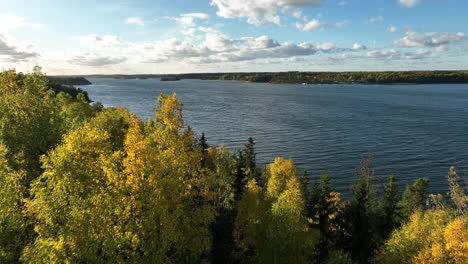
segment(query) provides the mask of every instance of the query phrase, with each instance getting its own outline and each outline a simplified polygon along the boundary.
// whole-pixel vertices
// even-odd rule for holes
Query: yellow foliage
[[[67,262],[95,263],[108,262],[113,263],[136,262],[163,263],[200,262],[211,248],[210,226],[216,214],[211,202],[212,178],[205,175],[200,168],[201,153],[193,147],[196,140],[191,132],[183,129],[181,106],[174,96],[160,96],[160,111],[157,115],[157,121],[144,127],[140,119],[122,108],[104,111],[80,128],[73,131],[65,137],[62,144],[43,158],[45,172],[34,185],[32,191],[35,198],[28,203],[28,211],[37,218],[36,241],[24,250],[23,261],[30,263]]]
[[[233,237],[240,252],[240,255],[246,257],[245,255],[250,251],[257,248],[259,236],[258,229],[265,210],[263,202],[260,195],[261,188],[257,183],[255,179],[251,179],[248,183],[240,201],[238,203],[237,208],[237,216],[235,222]]]
[[[267,184],[266,183],[267,188],[266,192],[269,199],[274,200],[278,198],[281,193],[286,188],[286,184],[291,178],[296,178],[297,170],[292,160],[290,159],[285,160],[285,159],[280,157],[275,159],[274,163],[270,164],[269,165],[270,176],[269,176]]]
[[[468,237],[468,227],[466,219],[461,216],[452,220],[452,211],[437,209],[423,212],[415,212],[407,223],[392,233],[390,238],[380,251],[376,258],[376,263],[413,263],[417,264],[422,263],[453,263],[458,264],[467,263]]]
[[[444,263],[448,263],[461,264],[468,263],[468,222],[462,217],[458,217],[447,225],[441,233],[432,233],[429,239],[429,242],[424,249],[420,251],[418,255],[411,261],[416,264],[423,263],[433,264]]]
[[[467,219],[463,217],[459,217],[451,222],[445,229],[444,232],[445,242],[446,242],[445,246],[450,258],[454,260],[455,262],[460,264],[464,263],[468,263],[468,223]]]

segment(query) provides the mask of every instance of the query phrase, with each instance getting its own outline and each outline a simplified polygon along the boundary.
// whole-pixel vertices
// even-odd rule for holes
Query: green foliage
[[[268,165],[270,175],[266,184],[266,188],[262,190],[256,183],[255,179],[251,179],[239,203],[234,235],[241,259],[247,262],[262,263],[308,263],[312,254],[312,250],[318,240],[318,231],[309,228],[304,214],[305,204],[300,182],[296,175],[297,170],[292,161],[281,158],[276,158],[274,163]]]
[[[465,195],[464,190],[459,184],[458,181],[460,177],[456,171],[455,167],[450,167],[449,172],[447,177],[449,185],[449,193],[448,193],[451,199],[454,204],[459,215],[464,215],[462,216],[468,217],[468,196]]]
[[[399,71],[377,72],[306,72],[290,71],[288,72],[267,72],[245,73],[213,73],[191,74],[181,74],[174,76],[181,79],[200,79],[223,80],[233,80],[253,82],[286,83],[308,83],[312,84],[323,83],[356,83],[383,84],[406,83],[468,83],[468,71]],[[126,76],[127,78],[132,76]]]
[[[395,227],[398,222],[399,215],[399,209],[398,204],[399,198],[398,191],[398,187],[395,182],[395,178],[393,174],[388,177],[388,183],[384,185],[383,213],[383,230],[386,235]]]
[[[423,210],[424,208],[425,201],[427,194],[427,190],[429,179],[422,178],[416,180],[412,185],[408,185],[402,196],[402,199],[399,205],[401,208],[401,218],[402,216],[401,223],[407,220],[415,210]]]
[[[245,144],[245,148],[238,151],[237,160],[237,170],[235,182],[236,196],[236,200],[239,200],[244,190],[245,186],[251,179],[256,179],[257,183],[261,183],[258,172],[256,166],[256,156],[254,148],[255,143],[251,137],[250,137],[247,144]]]
[[[23,205],[23,199],[25,198],[26,190],[23,184],[25,174],[19,171],[15,171],[8,166],[6,157],[7,155],[7,150],[4,146],[0,144],[0,263],[15,263],[19,260],[21,252],[25,245],[31,240],[30,233],[31,226],[28,218],[22,213]]]
[[[182,118],[182,105],[175,95],[162,95],[158,98],[155,118],[145,123],[123,107],[105,108],[98,104],[91,105],[86,95],[77,90],[57,91],[40,69],[36,67],[33,72],[23,75],[12,70],[0,72],[0,263],[295,263],[367,263],[371,260],[380,263],[468,263],[466,252],[468,247],[467,198],[455,168],[450,168],[448,176],[450,203],[441,195],[430,195],[431,209],[424,208],[428,179],[420,179],[406,188],[400,201],[394,175],[389,177],[379,198],[370,159],[363,160],[357,172],[357,184],[353,187],[351,200],[341,203],[340,194],[333,191],[327,172],[309,192],[309,175],[297,176],[297,169],[292,160],[277,158],[263,169],[262,179],[256,168],[255,144],[252,138],[235,156],[223,147],[209,147],[203,134],[198,140]],[[365,76],[366,80],[383,81],[386,74],[348,73],[347,77]],[[275,81],[278,76],[256,74],[247,78],[252,81]],[[297,73],[287,73],[288,78],[294,79]],[[316,76],[323,78],[330,76],[324,73]]]
[[[320,184],[314,186],[309,203],[307,207],[308,211],[308,216],[311,220],[312,226],[316,227],[320,232],[320,240],[317,246],[317,256],[319,261],[324,261],[329,256],[329,251],[333,246],[335,241],[337,229],[339,228],[338,216],[341,211],[340,197],[339,193],[334,192],[330,185],[330,179],[327,171],[326,170],[320,180]]]
[[[449,212],[441,210],[435,210],[425,212],[417,211],[410,216],[409,221],[393,232],[390,238],[380,250],[376,257],[375,262],[384,264],[389,263],[395,264],[412,263],[414,259],[422,249],[431,245],[431,234],[436,233],[441,233],[444,227],[449,223],[453,216]]]
[[[333,251],[335,252],[331,252],[329,257],[326,261],[325,263],[328,264],[354,264],[354,263],[349,255],[349,254],[341,252],[342,251]]]
[[[0,72],[0,141],[4,143],[9,151],[7,157],[9,163],[14,169],[23,170],[27,175],[25,181],[26,185],[37,176],[43,172],[38,158],[60,142],[62,135],[71,129],[77,127],[95,114],[99,109],[89,105],[83,94],[76,94],[76,100],[65,94],[61,93],[57,95],[50,88],[50,84],[46,75],[42,73],[40,67],[35,67],[33,72],[23,75],[11,70]]]
[[[373,184],[374,178],[374,172],[372,166],[372,162],[371,158],[361,160],[361,166],[355,171],[358,178],[357,184],[352,188],[352,198],[345,206],[340,216],[343,230],[342,238],[344,243],[343,248],[350,253],[352,259],[358,263],[368,263],[373,251],[377,248],[380,238],[378,215],[379,207],[375,187]]]
[[[30,263],[59,262],[104,263],[191,263],[203,261],[208,254],[211,246],[210,226],[214,219],[215,211],[211,204],[226,206],[232,199],[232,194],[225,197],[220,194],[214,199],[213,189],[221,188],[217,182],[200,168],[201,153],[193,147],[196,140],[189,130],[185,130],[180,105],[175,95],[169,96],[161,95],[155,122],[144,129],[142,122],[124,108],[107,109],[87,123],[66,136],[64,142],[43,159],[45,172],[33,186],[34,199],[28,205],[29,212],[35,216],[37,237],[34,243],[24,250],[23,261]],[[222,149],[213,161],[214,168],[230,160]],[[225,172],[217,170],[219,176]]]

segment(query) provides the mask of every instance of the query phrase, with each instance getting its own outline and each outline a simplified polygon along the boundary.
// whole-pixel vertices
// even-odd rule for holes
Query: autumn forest
[[[98,103],[93,103],[86,93],[73,87],[54,83],[37,66],[32,72],[24,74],[11,70],[0,71],[0,263],[328,263],[332,264],[371,263],[468,263],[468,197],[458,169],[447,164],[447,175],[439,176],[446,181],[447,193],[429,194],[429,179],[421,178],[407,186],[398,186],[396,177],[390,174],[385,184],[376,182],[371,157],[356,157],[355,181],[349,199],[343,199],[330,183],[332,176],[325,170],[322,175],[310,175],[296,166],[292,160],[279,157],[263,168],[257,167],[254,138],[247,139],[244,149],[233,152],[223,147],[209,145],[209,135],[196,135],[184,121],[182,105],[175,94],[160,94],[156,101],[154,118],[144,121],[124,107],[107,108]]]

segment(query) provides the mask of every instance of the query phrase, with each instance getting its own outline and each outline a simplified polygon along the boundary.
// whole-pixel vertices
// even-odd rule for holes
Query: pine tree
[[[254,178],[259,182],[256,164],[256,160],[255,145],[254,141],[252,137],[249,137],[248,142],[245,146],[244,152],[245,154],[245,171],[246,177],[250,178]]]
[[[411,215],[414,211],[424,209],[425,200],[427,195],[427,190],[429,179],[425,178],[421,178],[416,180],[415,180],[413,184],[406,187],[405,191],[402,196],[402,200],[398,203],[401,209],[401,217],[400,222],[402,223],[408,220]]]
[[[208,144],[204,133],[203,132],[199,140],[199,145],[201,149],[202,155],[201,163],[203,167],[204,166],[206,165],[207,148],[208,150],[209,146]]]
[[[344,249],[348,251],[353,259],[359,263],[368,263],[369,260],[378,243],[378,239],[374,236],[378,236],[377,228],[378,224],[376,197],[375,188],[373,185],[374,172],[372,166],[372,160],[369,158],[361,161],[361,167],[355,172],[358,179],[357,183],[352,190],[352,199],[346,205],[341,216],[341,223],[343,224],[344,236],[342,241]]]
[[[248,143],[246,144],[244,149],[238,151],[236,161],[237,159],[237,169],[235,185],[236,191],[236,200],[239,200],[245,188],[245,185],[252,179],[256,179],[257,183],[261,184],[260,177],[259,179],[259,174],[256,167],[256,156],[254,148],[255,144],[253,138],[249,137]]]
[[[300,178],[301,188],[303,193],[306,200],[306,206],[308,203],[309,198],[310,200],[310,195],[309,186],[308,188],[310,181],[310,177],[307,170],[304,170],[304,171]]]
[[[334,233],[337,227],[337,216],[340,211],[340,198],[338,193],[334,192],[330,185],[328,171],[325,171],[320,181],[319,187],[314,188],[313,202],[310,206],[313,210],[310,215],[313,221],[320,231],[320,241],[318,245],[318,257],[319,261],[324,261],[328,256],[334,243]]]
[[[245,182],[245,175],[244,171],[245,165],[245,160],[244,153],[241,149],[237,152],[236,163],[236,176],[234,185],[235,189],[235,197],[238,202],[241,198],[247,182]]]
[[[398,203],[399,199],[398,192],[398,187],[395,182],[395,177],[393,174],[388,177],[388,183],[384,185],[384,191],[383,210],[384,216],[383,230],[386,238],[389,232],[393,230],[397,223],[398,219],[398,214],[399,210]]]

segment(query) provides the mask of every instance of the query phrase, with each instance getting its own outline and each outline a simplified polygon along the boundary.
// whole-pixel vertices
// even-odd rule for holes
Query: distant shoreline
[[[121,74],[115,74],[103,75],[99,74],[93,75],[65,76],[69,78],[73,77],[90,78],[136,79],[154,79],[161,78],[162,81],[167,80],[197,79],[206,80],[219,80],[240,81],[264,83],[284,84],[374,84],[397,85],[436,84],[468,83],[468,71],[391,71],[387,72],[251,72],[229,73],[197,73],[175,74],[131,74],[127,75]]]

